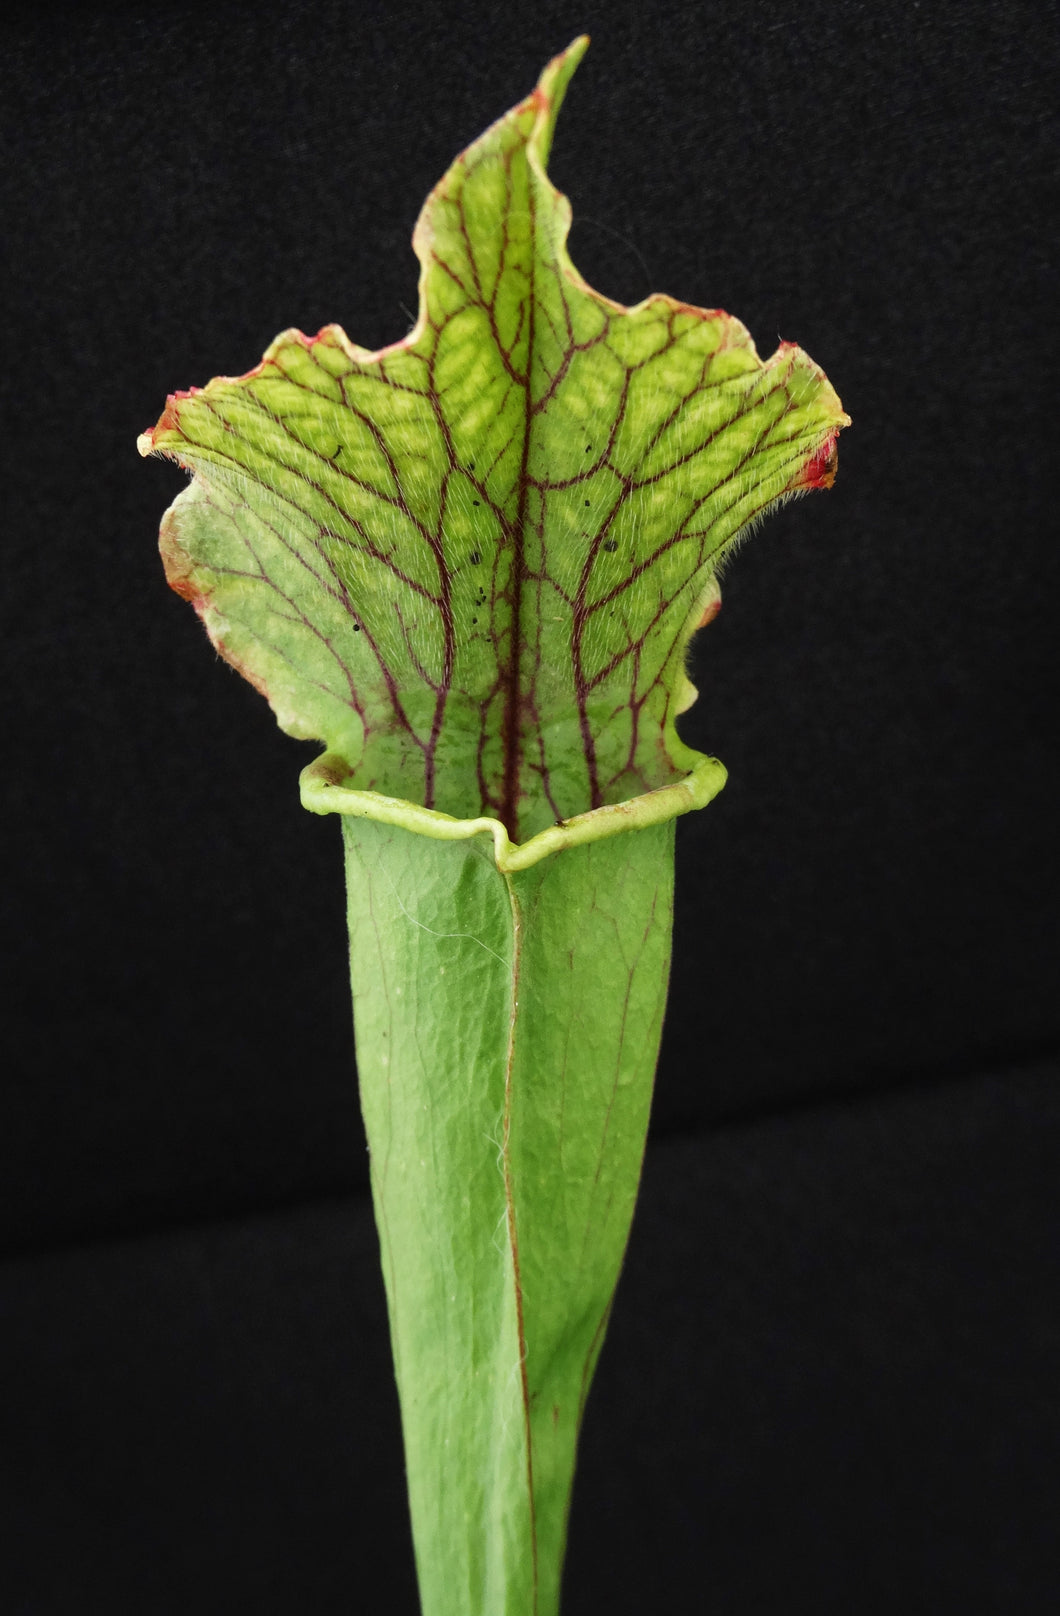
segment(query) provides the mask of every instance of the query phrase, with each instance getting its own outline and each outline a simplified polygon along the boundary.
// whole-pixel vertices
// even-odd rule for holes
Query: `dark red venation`
[[[330,597],[341,602],[377,663],[393,710],[393,720],[423,755],[425,806],[436,805],[436,759],[458,666],[457,601],[465,601],[460,573],[446,554],[445,534],[451,490],[468,486],[498,527],[500,546],[477,580],[473,611],[488,614],[502,601],[510,617],[504,629],[494,617],[497,676],[488,691],[476,693],[481,726],[476,762],[482,812],[497,814],[518,843],[520,808],[541,793],[557,820],[614,799],[617,781],[628,794],[630,776],[657,785],[654,757],[665,767],[665,739],[645,737],[642,710],[661,688],[688,631],[687,617],[667,634],[668,648],[648,646],[678,599],[688,609],[721,543],[715,529],[730,507],[702,508],[738,478],[778,420],[764,421],[739,462],[688,511],[678,529],[658,540],[650,554],[636,546],[619,560],[618,517],[632,496],[681,471],[732,425],[732,417],[680,447],[650,474],[616,464],[615,447],[627,414],[632,376],[660,354],[628,364],[610,423],[586,434],[585,463],[570,476],[551,478],[531,461],[534,421],[558,394],[577,356],[612,337],[614,318],[631,312],[601,297],[602,327],[590,340],[576,341],[570,293],[588,291],[562,260],[529,256],[529,282],[513,337],[503,343],[496,308],[503,275],[484,288],[471,237],[458,202],[464,251],[449,262],[435,239],[428,244],[433,267],[484,313],[508,384],[504,400],[523,394],[521,461],[514,482],[502,500],[492,491],[492,472],[511,447],[511,440],[496,450],[492,465],[465,463],[466,447],[455,444],[435,371],[438,341],[455,312],[425,306],[414,334],[370,356],[375,379],[388,390],[418,393],[432,410],[445,455],[437,523],[418,517],[384,428],[342,391],[346,408],[373,437],[391,475],[393,493],[369,485],[354,473],[333,436],[318,450],[291,421],[272,410],[267,384],[243,395],[299,450],[319,455],[320,467],[290,462],[282,448],[270,451],[277,465],[301,478],[333,513],[315,519],[320,540],[314,556],[297,555]],[[541,599],[546,580],[571,611],[569,666],[587,773],[588,803],[554,801],[544,737],[549,715],[539,710],[538,682],[545,655]],[[387,569],[400,586],[391,602],[409,668],[435,698],[429,734],[417,734],[405,708],[401,688],[335,557],[336,538]],[[553,576],[543,530],[548,499],[568,492],[588,508],[591,479],[605,469],[619,481],[611,506],[583,512],[585,549],[578,578],[562,589]],[[624,611],[623,600],[675,546],[681,551],[665,596],[627,622],[628,633],[606,658],[587,650],[593,625]],[[386,525],[351,515],[342,494],[342,484],[352,484],[401,515],[431,552],[438,579],[414,577],[399,547],[386,541]],[[779,480],[789,491],[832,487],[837,469],[837,430],[804,462],[796,431]],[[265,572],[248,541],[248,569],[211,569],[269,583],[288,617],[298,620],[325,645],[345,675],[351,704],[369,727],[362,694],[339,648]],[[598,737],[589,710],[609,688],[631,719],[628,754],[620,765],[597,757]],[[203,617],[208,605],[192,564],[165,523],[161,543],[168,581]],[[643,465],[698,394],[727,382],[711,373],[713,351],[643,445]],[[195,388],[171,396],[151,438],[168,431],[183,436],[180,401],[200,400],[227,432],[240,436],[212,395]],[[765,387],[786,394],[782,416],[797,407],[787,383],[802,351],[782,341]],[[702,321],[729,317],[659,296],[652,300],[669,321],[669,347],[681,341],[677,318],[689,312]],[[544,374],[534,374],[535,320],[552,331],[560,357]],[[283,367],[282,343],[239,382],[277,377],[313,392]],[[436,613],[444,635],[440,667],[426,666],[418,633]],[[411,386],[390,361],[411,346],[426,363],[426,387]],[[503,213],[502,265],[510,247],[513,148],[503,155],[509,195]],[[347,341],[334,327],[311,337],[291,332],[317,365],[316,344]],[[484,752],[499,728],[502,760],[494,778],[488,780]],[[261,690],[263,684],[217,640],[218,650]],[[749,521],[776,501],[776,492],[739,518]],[[546,300],[534,274],[558,287],[558,299]],[[295,544],[263,517],[279,544],[295,553]],[[542,111],[548,101],[539,88],[525,105]],[[700,628],[717,615],[717,602],[704,608]],[[296,488],[284,496],[310,515]],[[477,569],[485,558],[476,548],[469,563]],[[512,567],[503,585],[498,574],[507,559]],[[721,347],[733,339],[726,327]]]

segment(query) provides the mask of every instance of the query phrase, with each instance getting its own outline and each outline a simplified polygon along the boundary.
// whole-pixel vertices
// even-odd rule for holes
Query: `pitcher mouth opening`
[[[491,835],[497,869],[504,874],[527,869],[548,856],[571,847],[664,822],[705,806],[723,789],[728,773],[719,760],[703,755],[688,775],[676,782],[622,802],[597,808],[552,825],[522,843],[513,843],[500,820],[489,816],[463,819],[376,792],[351,788],[344,783],[351,775],[350,765],[340,754],[327,751],[302,771],[300,778],[301,803],[308,811],[318,814],[338,813],[374,820],[437,839],[453,841]]]

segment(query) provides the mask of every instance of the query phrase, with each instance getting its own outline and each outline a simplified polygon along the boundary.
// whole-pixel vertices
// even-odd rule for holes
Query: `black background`
[[[164,588],[153,535],[183,475],[134,451],[170,390],[249,368],[278,329],[337,321],[367,347],[402,336],[416,308],[410,229],[423,197],[458,150],[531,87],[546,59],[584,28],[594,37],[561,116],[551,173],[574,203],[573,258],[593,286],[628,302],[656,289],[740,315],[764,352],[795,339],[828,371],[851,415],[835,488],[774,515],[727,572],[724,610],[694,654],[700,698],[682,733],[730,767],[723,797],[679,826],[674,974],[641,1211],[587,1423],[568,1571],[570,1616],[698,1608],[730,1613],[1052,1610],[1057,1596],[1056,1219],[1056,523],[1052,512],[1056,10],[1032,4],[603,6],[216,4],[23,7],[4,47],[5,362],[2,368],[6,758],[6,1055],[0,1093],[0,1609],[23,1615],[414,1610],[397,1428],[353,1074],[338,829],[298,808],[297,771],[310,756],[209,648],[192,612]]]

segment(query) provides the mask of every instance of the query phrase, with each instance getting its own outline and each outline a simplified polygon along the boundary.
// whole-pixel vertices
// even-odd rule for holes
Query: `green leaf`
[[[419,320],[408,338],[374,354],[353,346],[338,327],[280,336],[255,371],[174,396],[141,447],[175,456],[195,477],[164,518],[161,544],[170,584],[195,604],[220,652],[266,693],[284,729],[328,746],[301,778],[306,807],[343,816],[357,1056],[392,1329],[424,1616],[556,1616],[577,1434],[628,1235],[644,1142],[668,976],[675,816],[706,804],[725,781],[723,766],[683,747],[673,721],[695,696],[682,670],[689,636],[717,609],[719,567],[746,528],[780,499],[833,480],[836,435],[847,419],[823,374],[791,344],[763,363],[740,322],[657,295],[628,310],[588,289],[566,257],[570,210],[544,172],[556,114],[586,40],[551,62],[534,93],[464,152],[427,201],[413,240],[422,265]]]
[[[535,91],[462,154],[428,199],[413,237],[421,268],[419,320],[404,341],[370,354],[331,325],[312,338],[285,331],[249,374],[173,395],[140,449],[172,455],[196,474],[165,518],[161,545],[171,585],[196,605],[217,648],[266,694],[286,731],[320,740],[346,761],[352,784],[457,816],[494,815],[518,842],[554,822],[676,782],[697,761],[674,731],[674,718],[695,697],[682,672],[687,640],[717,599],[717,569],[744,529],[785,496],[832,480],[836,431],[848,420],[824,375],[799,348],[786,343],[764,364],[738,320],[657,295],[628,310],[589,289],[566,256],[570,209],[544,171],[557,112],[586,39],[550,63]]]
[[[640,1170],[666,991],[671,931],[673,822],[581,845],[505,876],[480,837],[444,841],[371,819],[346,816],[345,832],[358,1060],[402,1414],[423,1616],[551,1616],[557,1609],[577,1434],[626,1244]]]

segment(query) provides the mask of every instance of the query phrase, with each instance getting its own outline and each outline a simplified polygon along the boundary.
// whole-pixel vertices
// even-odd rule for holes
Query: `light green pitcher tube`
[[[615,810],[595,816],[600,839],[570,841],[553,852],[507,848],[507,859],[538,855],[517,870],[499,867],[496,846],[483,832],[448,840],[460,821],[444,821],[447,838],[361,815],[372,794],[326,789],[318,765],[305,792],[311,807],[356,805],[343,815],[357,1059],[401,1407],[423,1616],[556,1616],[578,1432],[628,1238],[641,1167],[665,1002],[671,949],[674,825],[648,797],[628,806],[640,827],[614,833]],[[699,798],[718,789],[725,774],[711,759],[700,768]]]

